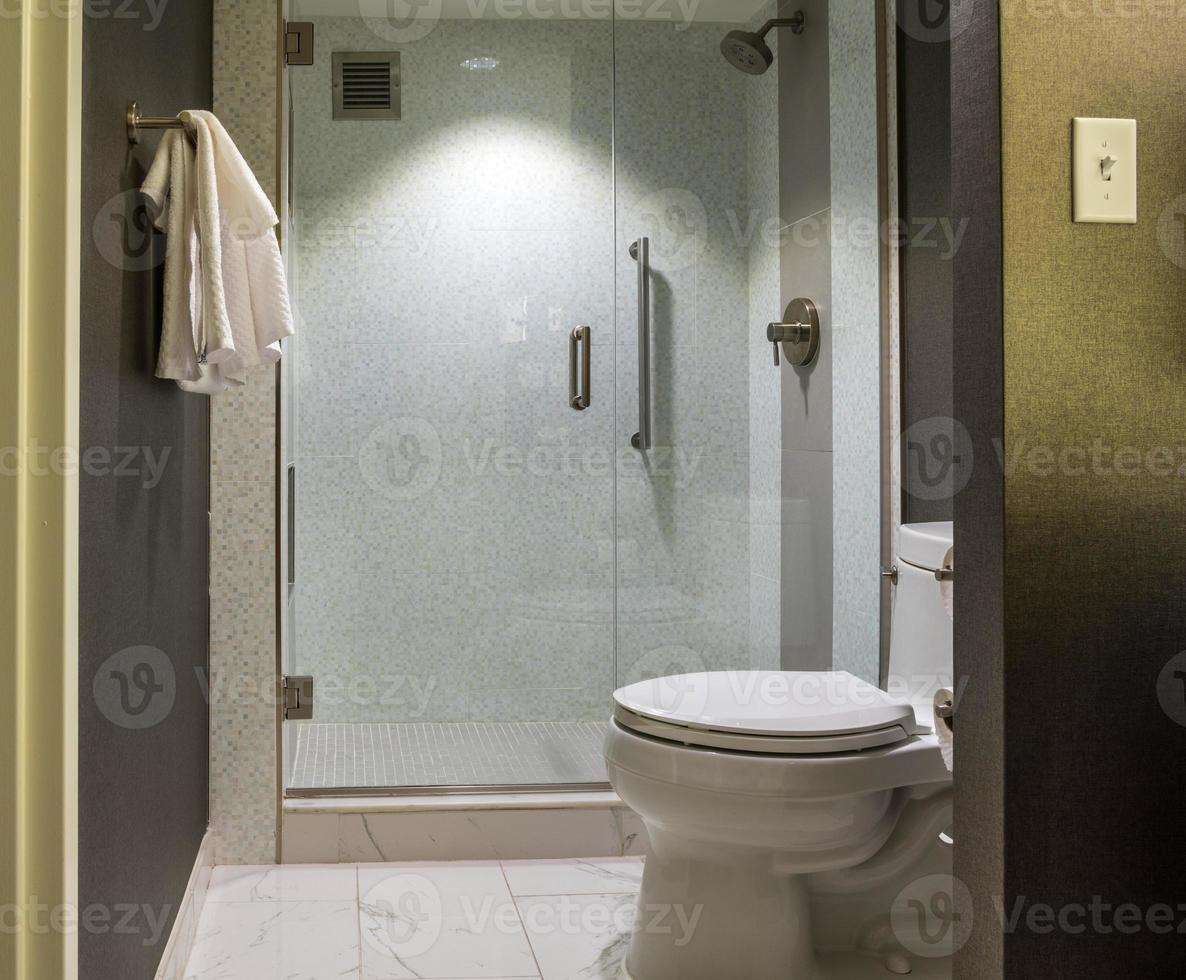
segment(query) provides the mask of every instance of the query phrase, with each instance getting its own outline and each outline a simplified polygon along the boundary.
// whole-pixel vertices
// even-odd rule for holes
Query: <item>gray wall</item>
[[[952,371],[952,242],[959,225],[951,221],[951,148],[950,43],[944,39],[923,38],[898,29],[899,212],[907,235],[901,249],[901,351],[903,455],[903,523],[953,520],[952,497],[936,490],[943,469],[933,457],[930,441],[939,435],[950,435],[953,410]]]
[[[153,977],[207,824],[208,724],[204,691],[207,650],[208,403],[154,377],[162,282],[154,261],[163,258],[163,239],[146,239],[138,188],[159,137],[154,134],[130,153],[122,121],[128,97],[138,98],[147,113],[171,113],[211,105],[211,7],[208,0],[169,4],[157,23],[145,5],[135,4],[120,17],[86,17],[84,29],[81,445],[92,450],[80,484],[80,906],[149,906],[132,919],[132,934],[83,930],[79,939],[81,980],[146,980]],[[131,683],[127,705],[120,699],[120,682]],[[145,699],[140,686],[163,688]]]
[[[1004,480],[999,466],[971,466],[966,485],[953,501],[957,548],[960,558],[960,587],[955,590],[954,672],[965,688],[958,705],[960,744],[954,803],[955,838],[963,844],[954,848],[954,875],[968,887],[974,908],[960,908],[965,920],[976,924],[955,961],[953,980],[998,980],[1004,976],[1002,933],[993,927],[994,897],[1004,894],[1005,853],[1004,518]],[[954,413],[970,433],[975,459],[991,461],[1004,433],[1004,365],[999,34],[997,3],[977,5],[971,26],[953,38],[951,55],[952,131],[952,216],[969,221],[969,233],[953,264],[954,356]],[[1055,736],[1043,715],[1027,720],[1038,729]],[[1043,759],[1037,755],[1024,763],[1044,774]],[[1077,819],[1069,818],[1061,831],[1071,832]],[[1016,973],[1017,980],[1041,974]],[[1033,841],[1040,850],[1046,841]]]

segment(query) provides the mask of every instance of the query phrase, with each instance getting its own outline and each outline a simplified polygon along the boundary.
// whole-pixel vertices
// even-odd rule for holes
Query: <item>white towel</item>
[[[202,279],[202,256],[195,217],[193,188],[195,156],[194,149],[182,133],[170,130],[163,138],[142,189],[154,213],[154,226],[167,234],[167,252],[165,269],[163,327],[156,376],[188,382],[196,381],[201,377],[198,351],[201,347],[202,291],[196,286]]]
[[[248,370],[259,365],[273,363],[280,358],[280,341],[295,332],[283,264],[274,230],[278,218],[267,197],[221,123],[211,112],[194,111],[181,113],[181,118],[194,127],[197,143],[196,169],[199,213],[213,211],[202,202],[212,200],[219,220],[220,240],[219,269],[224,298],[224,311],[229,323],[231,343],[218,349],[207,348],[207,360],[218,365],[221,378],[236,384],[245,383]]]
[[[249,368],[274,362],[281,356],[280,340],[295,332],[283,265],[274,229],[278,219],[266,195],[220,122],[208,111],[188,111],[180,115],[193,134],[194,148],[181,133],[169,131],[146,182],[144,191],[159,209],[158,226],[170,234],[166,263],[166,305],[158,377],[175,379],[185,389],[209,394],[229,384],[244,385]],[[166,167],[169,187],[169,205],[162,201]]]

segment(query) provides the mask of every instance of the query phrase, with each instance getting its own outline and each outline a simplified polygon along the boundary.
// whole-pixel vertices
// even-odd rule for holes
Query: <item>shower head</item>
[[[791,17],[771,20],[757,32],[735,30],[728,33],[721,43],[721,51],[729,63],[747,74],[760,75],[768,71],[776,57],[764,38],[776,27],[789,26],[796,35],[803,32],[805,21],[805,15],[800,11]]]
[[[730,64],[747,74],[762,75],[774,64],[774,54],[761,35],[756,33],[736,30],[726,35],[721,45],[721,51]]]

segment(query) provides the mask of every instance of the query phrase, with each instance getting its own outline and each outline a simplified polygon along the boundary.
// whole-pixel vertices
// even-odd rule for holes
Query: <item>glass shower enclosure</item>
[[[426,3],[406,19],[367,1],[315,4],[294,14],[315,24],[315,63],[287,69],[289,198],[287,242],[298,328],[282,363],[288,582],[284,620],[284,674],[313,679],[312,717],[303,698],[284,726],[286,787],[291,795],[508,787],[569,788],[606,782],[600,746],[615,687],[646,678],[714,669],[849,669],[877,681],[879,657],[881,322],[877,241],[850,262],[874,283],[861,316],[843,325],[855,338],[844,412],[838,415],[834,315],[834,119],[837,44],[851,45],[853,84],[877,92],[876,16],[870,4],[807,3],[804,33],[776,28],[766,37],[777,60],[764,75],[748,75],[721,56],[722,37],[790,12],[787,5],[707,1],[693,18],[678,4],[534,4],[528,6]],[[799,295],[819,305],[824,342],[811,367],[776,366],[765,328]],[[845,507],[859,512],[846,556],[866,577],[837,598],[834,524]],[[873,464],[836,472],[834,429],[843,419],[847,440]],[[871,134],[855,119],[851,154],[873,155],[872,204],[876,221],[876,99]],[[834,632],[847,632],[844,656],[834,655]]]

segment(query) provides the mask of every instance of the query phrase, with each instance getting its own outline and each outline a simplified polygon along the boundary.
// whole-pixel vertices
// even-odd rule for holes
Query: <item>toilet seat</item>
[[[688,674],[637,683],[615,692],[615,720],[626,729],[660,740],[713,749],[779,755],[823,755],[866,750],[894,745],[928,730],[918,722],[911,704],[896,701],[883,691],[845,671],[833,672],[734,671]]]
[[[614,715],[615,720],[625,728],[640,734],[689,746],[697,746],[729,751],[762,753],[776,755],[820,755],[856,751],[896,744],[911,736],[899,726],[862,733],[816,737],[744,735],[709,731],[657,721],[639,716],[618,707]]]

